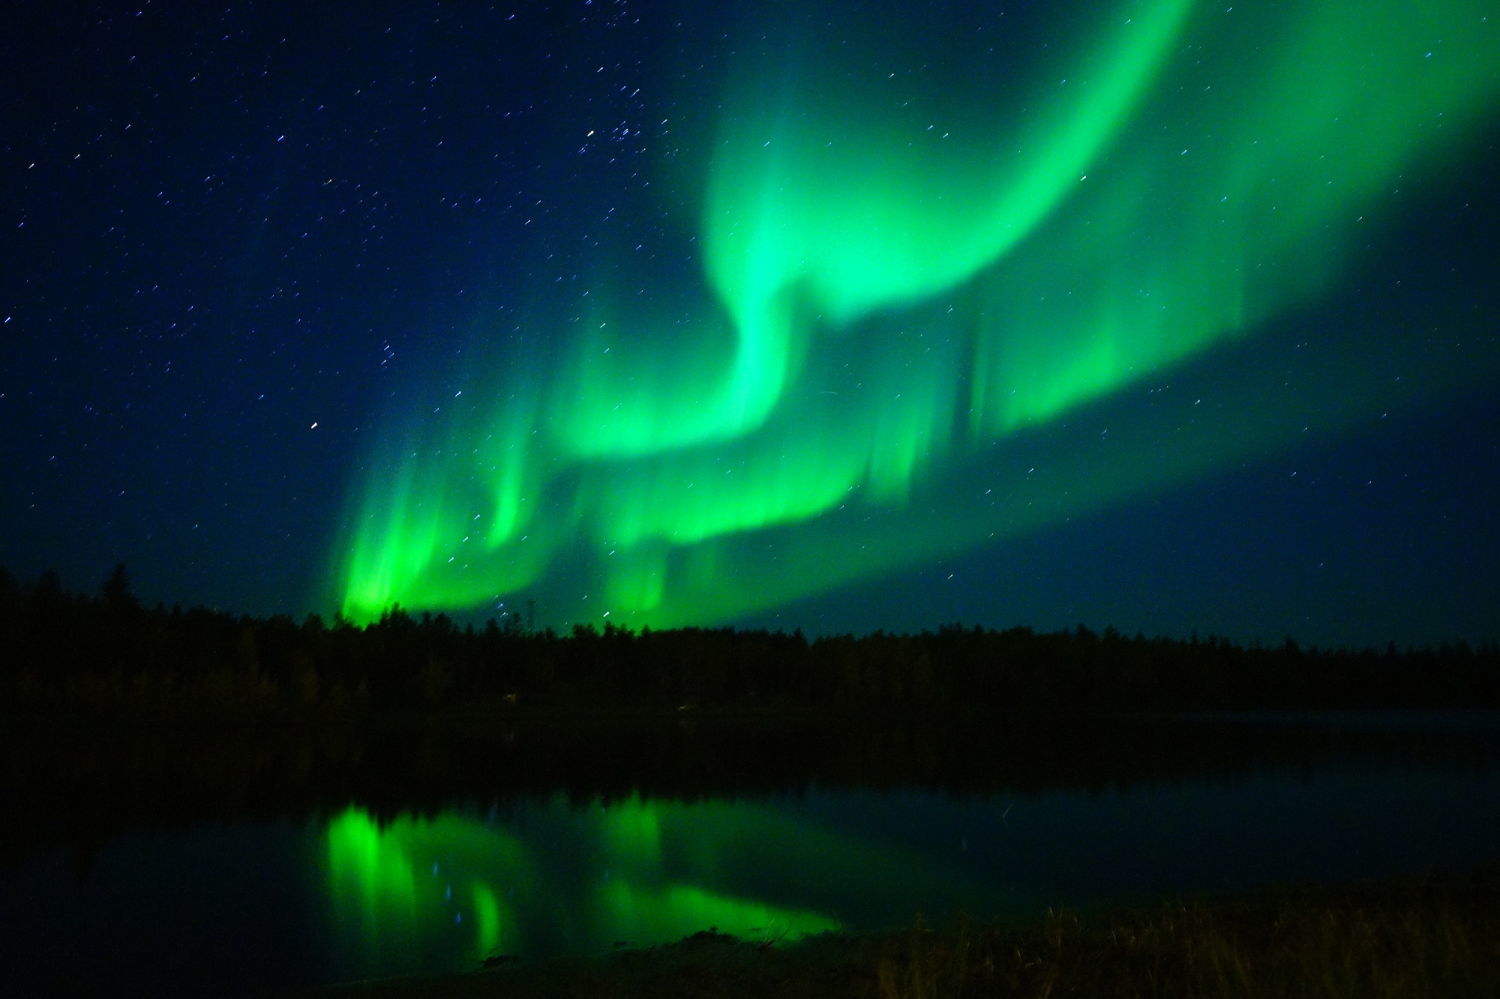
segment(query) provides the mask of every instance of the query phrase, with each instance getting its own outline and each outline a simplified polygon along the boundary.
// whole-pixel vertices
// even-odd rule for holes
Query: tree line
[[[50,570],[27,584],[0,568],[0,693],[11,707],[273,710],[332,714],[491,707],[498,711],[741,710],[774,713],[829,712],[857,716],[891,711],[953,714],[1012,709],[1183,709],[1500,706],[1500,649],[1495,644],[1358,650],[1303,648],[1290,638],[1274,646],[1238,645],[1219,637],[1175,639],[1078,628],[1054,633],[948,625],[915,634],[838,635],[809,639],[800,632],[694,628],[634,631],[614,626],[575,625],[567,632],[528,629],[517,620],[460,625],[444,614],[412,614],[396,607],[363,628],[343,619],[240,616],[206,608],[145,607],[132,595],[126,570],[120,565],[94,594],[68,593]]]

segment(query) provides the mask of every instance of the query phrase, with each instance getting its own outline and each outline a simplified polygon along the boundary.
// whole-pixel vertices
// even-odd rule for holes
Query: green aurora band
[[[1477,2],[1331,2],[1230,7],[1163,1],[1058,7],[1043,61],[1032,47],[988,55],[922,49],[923,31],[879,33],[853,22],[745,53],[729,69],[720,127],[701,183],[704,284],[688,317],[601,288],[579,334],[546,358],[510,362],[483,398],[400,426],[373,458],[337,560],[345,616],[367,622],[391,606],[461,610],[570,581],[616,623],[656,627],[721,621],[1045,527],[1063,518],[1297,445],[1307,416],[1270,411],[1253,376],[1215,387],[1214,406],[1164,389],[1192,360],[1235,352],[1278,318],[1318,304],[1396,222],[1392,190],[1436,183],[1484,133],[1500,96],[1500,28]],[[1350,346],[1307,372],[1340,390],[1315,412],[1322,430],[1338,431],[1391,404],[1422,405],[1424,398],[1389,399],[1384,355],[1419,364],[1409,349],[1342,332]],[[1127,402],[1109,418],[1109,445],[1058,426],[1102,399]],[[1429,394],[1480,373],[1426,371]],[[1031,444],[1043,428],[1064,434],[1040,462]],[[968,11],[975,24],[1003,38],[1005,21]],[[923,83],[927,63],[963,67]]]

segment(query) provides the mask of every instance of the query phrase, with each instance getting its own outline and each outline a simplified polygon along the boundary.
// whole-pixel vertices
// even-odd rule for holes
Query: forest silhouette
[[[397,607],[362,628],[342,619],[239,616],[200,607],[143,607],[132,594],[126,568],[118,565],[94,595],[69,593],[52,570],[26,585],[0,568],[0,690],[11,709],[138,709],[155,712],[269,711],[329,715],[492,708],[498,712],[737,712],[858,716],[896,713],[945,716],[1020,709],[1116,710],[1500,707],[1500,647],[1447,644],[1437,648],[1365,650],[1301,648],[1291,637],[1274,646],[1241,646],[1219,637],[1175,639],[1078,628],[1055,633],[949,625],[915,634],[836,635],[809,639],[800,632],[691,628],[657,631],[575,625],[567,633],[527,628],[517,617],[462,627],[444,614],[413,615]]]

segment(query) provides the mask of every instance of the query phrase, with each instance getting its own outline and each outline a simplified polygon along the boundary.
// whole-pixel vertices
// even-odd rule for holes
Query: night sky
[[[123,561],[141,599],[259,614],[376,616],[393,602],[477,621],[535,603],[536,624],[749,625],[823,632],[920,629],[950,622],[1101,629],[1359,646],[1500,638],[1500,196],[1500,7],[1486,1],[1152,2],[569,3],[19,5],[0,38],[0,563],[25,580],[52,566],[70,588],[92,590]]]

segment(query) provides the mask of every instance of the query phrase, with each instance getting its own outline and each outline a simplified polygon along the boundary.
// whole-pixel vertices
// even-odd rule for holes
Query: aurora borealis
[[[558,354],[517,374],[483,372],[474,406],[401,434],[402,454],[367,482],[345,571],[345,613],[366,620],[393,604],[465,608],[541,586],[557,560],[574,559],[599,591],[599,609],[630,625],[714,623],[1012,533],[1243,457],[1246,440],[1189,440],[1146,478],[1126,470],[1145,456],[1078,469],[1078,500],[1041,494],[1019,511],[1016,474],[984,470],[1008,495],[974,510],[971,466],[994,463],[996,448],[1095,399],[1164,383],[1180,361],[1241,337],[1326,290],[1382,225],[1374,199],[1408,169],[1435,171],[1484,125],[1500,90],[1494,38],[1469,5],[1350,4],[1241,12],[1170,2],[1120,5],[1074,30],[1047,30],[1057,54],[1033,66],[1005,48],[955,57],[885,31],[838,45],[863,14],[813,28],[798,19],[731,70],[717,140],[706,159],[701,232],[705,289],[675,321],[617,295],[599,295]],[[1295,443],[1289,427],[1256,432],[1254,445],[1275,450]],[[919,70],[947,56],[954,79],[927,80]],[[1006,31],[981,13],[970,27]],[[869,67],[897,67],[881,81]]]
[[[1120,629],[1362,644],[1495,638],[1500,536],[1489,513],[1500,496],[1495,190],[1500,18],[1479,1],[1210,5],[1184,0],[1004,5],[894,3],[676,5],[579,1],[506,10],[413,5],[397,13],[301,14],[270,8],[56,14],[9,48],[12,190],[2,320],[15,346],[1,391],[10,532],[0,559],[24,575],[54,564],[82,584],[123,560],[147,596],[371,621],[393,604],[480,620],[534,603],[539,624],[758,625],[819,630],[931,627],[946,620]]]

